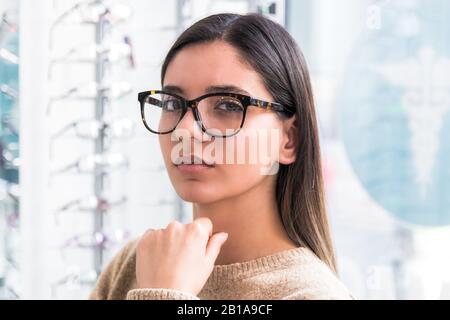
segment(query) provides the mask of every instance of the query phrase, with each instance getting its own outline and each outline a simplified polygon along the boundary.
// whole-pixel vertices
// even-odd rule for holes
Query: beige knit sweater
[[[175,300],[191,300],[208,299],[213,300],[250,299],[254,300],[263,299],[355,299],[326,264],[321,261],[311,250],[302,247],[281,251],[274,254],[243,262],[224,265],[215,265],[213,271],[198,296],[185,292],[171,289],[159,288],[137,289],[135,269],[137,239],[128,243],[112,260],[101,274],[95,287],[88,298],[93,299],[123,299],[134,300],[143,299],[158,300],[162,299]]]

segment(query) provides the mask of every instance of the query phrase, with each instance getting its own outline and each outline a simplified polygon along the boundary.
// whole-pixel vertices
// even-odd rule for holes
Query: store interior
[[[321,142],[327,205],[341,280],[360,299],[450,299],[450,133],[450,3],[445,0],[273,0],[129,0],[0,0],[0,299],[86,299],[105,265],[127,242],[140,236],[149,228],[163,228],[174,219],[186,223],[192,220],[192,205],[179,198],[167,176],[157,137],[149,134],[142,124],[137,93],[160,87],[160,69],[166,53],[179,34],[194,22],[213,13],[226,12],[241,13],[258,12],[283,25],[296,40],[306,59],[312,78]]]

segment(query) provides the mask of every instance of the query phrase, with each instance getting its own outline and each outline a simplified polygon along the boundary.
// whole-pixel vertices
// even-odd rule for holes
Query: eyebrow
[[[216,85],[212,86],[208,86],[205,91],[206,94],[219,92],[236,93],[247,95],[250,95],[247,91],[234,85]],[[166,91],[170,93],[180,94],[184,94],[184,90],[180,87],[173,85],[167,85],[163,87],[163,91]]]

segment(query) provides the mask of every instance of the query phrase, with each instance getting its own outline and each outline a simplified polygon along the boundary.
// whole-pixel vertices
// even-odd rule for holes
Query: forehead
[[[262,81],[258,73],[249,65],[242,61],[237,50],[230,45],[222,41],[214,41],[214,42],[190,45],[182,49],[173,59],[169,64],[164,79],[164,85],[175,85],[181,87],[187,92],[194,94],[201,94],[207,87],[211,85],[232,84],[250,92],[261,90],[263,85]]]

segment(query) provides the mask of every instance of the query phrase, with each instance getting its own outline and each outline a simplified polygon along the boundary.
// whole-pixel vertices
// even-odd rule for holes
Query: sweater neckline
[[[258,274],[272,271],[299,261],[303,260],[311,255],[312,252],[307,247],[298,247],[284,250],[250,260],[228,264],[218,265],[214,265],[213,270],[209,278],[210,281],[214,283],[223,280],[239,280]]]

